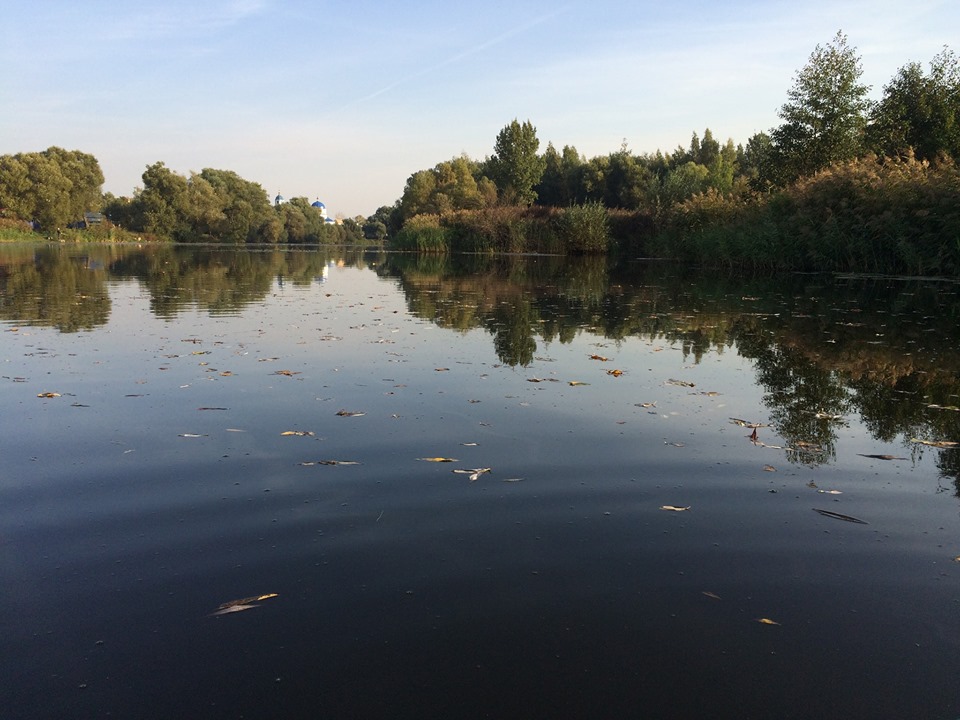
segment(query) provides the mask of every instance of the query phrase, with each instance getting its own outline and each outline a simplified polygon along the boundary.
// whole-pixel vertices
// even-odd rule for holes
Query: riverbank
[[[461,210],[440,215],[420,214],[409,219],[389,243],[390,249],[438,253],[446,252],[588,254],[621,254],[668,259],[703,266],[831,272],[869,272],[917,275],[960,275],[960,171],[950,158],[931,164],[910,157],[892,159],[872,156],[833,166],[776,192],[762,193],[746,191],[722,194],[712,190],[666,208],[632,211],[609,209],[596,202],[566,207],[493,207],[480,210]]]

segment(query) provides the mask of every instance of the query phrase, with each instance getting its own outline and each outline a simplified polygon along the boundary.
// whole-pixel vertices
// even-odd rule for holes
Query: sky
[[[863,80],[875,100],[900,67],[912,61],[927,64],[946,45],[960,52],[960,3],[955,0],[753,0],[665,2],[661,0],[521,0],[488,2],[329,0],[167,0],[161,3],[135,0],[0,0],[0,155],[43,150],[53,145],[95,155],[105,175],[104,191],[133,195],[147,166],[159,161],[184,176],[208,168],[231,170],[274,195],[322,200],[331,215],[366,216],[400,198],[409,175],[463,154],[478,160],[491,155],[497,133],[514,119],[533,122],[542,147],[571,145],[588,158],[619,151],[624,142],[633,153],[671,151],[708,127],[718,140],[745,144],[754,133],[773,129],[794,79],[817,44],[827,45],[841,29],[862,59]]]

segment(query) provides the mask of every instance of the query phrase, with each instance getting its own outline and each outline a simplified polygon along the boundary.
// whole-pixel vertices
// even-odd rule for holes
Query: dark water
[[[794,276],[746,279],[645,264],[549,258],[421,258],[326,250],[314,252],[0,246],[0,459],[0,716],[7,718],[426,718],[955,718],[960,716],[960,450],[926,444],[960,441],[960,296],[956,283],[887,278]],[[225,602],[275,593],[243,611],[211,616]],[[860,524],[819,514],[814,508],[860,519]],[[487,469],[473,480],[454,470]]]

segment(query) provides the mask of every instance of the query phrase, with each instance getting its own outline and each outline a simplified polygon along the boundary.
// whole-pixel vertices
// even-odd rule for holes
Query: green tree
[[[536,135],[536,129],[528,120],[521,124],[515,118],[511,123],[503,128],[497,136],[494,148],[494,154],[490,159],[491,179],[496,183],[501,199],[521,205],[529,205],[538,198],[534,187],[539,183],[545,169],[546,161],[538,155],[539,141]]]
[[[849,46],[845,35],[840,31],[826,46],[817,45],[805,66],[797,73],[793,87],[788,91],[788,100],[778,112],[784,123],[771,132],[776,156],[774,165],[778,175],[774,180],[783,184],[813,173],[834,163],[854,159],[861,151],[870,103],[866,96],[870,88],[860,83],[862,68],[855,48]]]
[[[890,156],[904,155],[912,150],[918,159],[933,160],[944,154],[960,160],[960,64],[955,54],[947,47],[930,62],[930,73],[926,76],[919,63],[911,63],[901,68],[884,90],[884,96],[874,109],[867,134],[870,147],[879,154]]]
[[[98,210],[101,205],[101,189],[104,179],[98,162],[94,156],[78,151],[69,151],[53,146],[44,151],[0,156],[0,206],[10,215],[19,219],[38,222],[45,229],[49,230],[81,220],[85,211]]]

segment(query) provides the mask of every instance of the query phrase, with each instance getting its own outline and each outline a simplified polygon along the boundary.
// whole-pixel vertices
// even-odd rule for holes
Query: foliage
[[[862,68],[855,48],[848,46],[846,36],[840,31],[827,46],[816,46],[807,63],[797,74],[793,87],[788,92],[788,102],[783,105],[779,113],[783,123],[772,132],[775,160],[772,169],[777,174],[769,180],[781,185],[811,174],[834,163],[849,160],[857,156],[862,147],[867,114],[871,106],[866,96],[870,87],[860,84]]]
[[[884,96],[874,109],[867,135],[870,147],[877,153],[892,156],[903,155],[912,150],[918,159],[934,160],[943,155],[960,157],[960,63],[953,52],[946,48],[931,61],[929,75],[925,75],[919,63],[911,63],[901,68],[884,90]]]
[[[566,251],[575,254],[598,254],[607,252],[610,239],[610,233],[607,209],[600,203],[593,202],[580,205],[573,205],[565,209],[557,220],[558,232],[559,237]]]
[[[503,128],[497,136],[494,148],[494,154],[490,159],[490,171],[501,198],[506,200],[508,204],[529,205],[537,198],[535,187],[541,180],[546,164],[544,158],[538,155],[539,141],[536,135],[536,129],[528,120],[521,124],[515,118],[511,123]]]
[[[909,156],[902,159],[870,157],[837,164],[811,177],[804,178],[775,194],[746,196],[722,195],[710,190],[675,206],[665,218],[651,247],[659,255],[707,264],[727,263],[737,265],[791,269],[960,275],[960,168],[950,159],[932,165]]]
[[[77,150],[71,151],[53,146],[44,151],[0,156],[0,206],[7,217],[38,223],[41,228],[51,231],[82,220],[84,212],[100,210],[101,190],[104,179],[97,158]]]

